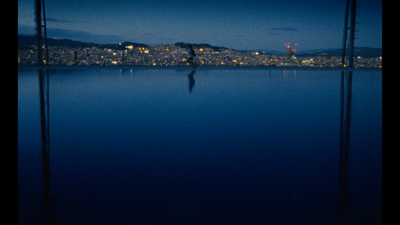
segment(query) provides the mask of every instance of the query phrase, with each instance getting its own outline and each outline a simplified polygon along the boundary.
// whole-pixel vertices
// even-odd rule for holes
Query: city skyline
[[[298,43],[297,50],[303,51],[326,48],[340,48],[342,43],[345,1],[297,1],[241,1],[237,0],[225,1],[172,1],[168,0],[128,1],[119,0],[113,1],[102,1],[84,0],[77,2],[67,2],[51,0],[45,0],[48,37],[60,39],[64,38],[79,41],[103,44],[128,41],[153,45],[170,44],[178,42],[197,43],[206,43],[217,46],[223,46],[240,50],[261,50],[283,51],[285,42]],[[382,48],[382,1],[364,0],[359,0],[357,34],[356,46]],[[18,34],[34,34],[34,0],[18,0]]]
[[[127,66],[189,66],[188,58],[189,56],[189,43],[182,43],[154,46],[142,45],[128,42],[108,45],[100,45],[80,42],[78,43],[68,40],[57,40],[49,38],[50,42],[48,56],[43,62],[49,65],[56,65],[79,66],[83,65],[87,66],[91,65],[110,66],[122,65]],[[341,51],[328,51],[317,53],[310,55],[296,55],[289,46],[285,55],[277,55],[256,51],[239,51],[222,47],[217,47],[205,44],[199,45],[193,43],[193,49],[196,55],[195,59],[196,65],[201,66],[270,67],[342,67],[341,58]],[[20,47],[18,51],[18,66],[35,65],[38,63],[35,48],[35,36],[19,36],[21,39]],[[381,52],[377,49],[357,48],[357,57],[355,60],[355,67],[360,68],[382,68],[382,61]]]

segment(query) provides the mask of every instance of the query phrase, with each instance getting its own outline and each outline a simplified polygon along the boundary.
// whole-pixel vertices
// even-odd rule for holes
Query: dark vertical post
[[[37,41],[37,46],[38,66],[43,65],[42,48],[41,40],[42,40],[42,29],[41,20],[41,0],[35,0],[35,4],[36,22],[36,27],[37,33],[36,31]]]
[[[43,2],[43,19],[44,23],[43,21],[44,35],[45,44],[46,54],[46,63],[48,66],[49,62],[49,55],[48,51],[47,36],[46,18],[45,13],[45,4],[44,0],[42,0]]]
[[[348,23],[349,5],[349,0],[346,0],[345,18],[344,21],[344,30],[342,44],[342,67],[346,66],[345,65],[346,50],[347,46],[347,37]]]
[[[350,31],[349,50],[349,63],[348,63],[350,68],[353,68],[354,50],[355,31],[356,10],[357,2],[356,0],[352,0],[351,5],[351,12],[350,27]]]

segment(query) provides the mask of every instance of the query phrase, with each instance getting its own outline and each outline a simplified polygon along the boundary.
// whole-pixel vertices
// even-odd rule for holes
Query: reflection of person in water
[[[191,72],[188,74],[189,80],[189,92],[191,93],[195,82],[193,76],[196,71],[196,68],[193,68]]]
[[[188,63],[192,64],[193,67],[194,64],[194,58],[196,54],[195,53],[193,49],[193,46],[191,45],[189,45],[189,58],[187,60]]]

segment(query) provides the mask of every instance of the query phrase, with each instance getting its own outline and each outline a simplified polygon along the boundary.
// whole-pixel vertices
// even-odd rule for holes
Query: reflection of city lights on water
[[[287,78],[291,76],[289,75],[291,75],[289,70],[283,70],[283,74],[284,78]],[[295,70],[293,70],[293,78],[296,79],[297,71]]]

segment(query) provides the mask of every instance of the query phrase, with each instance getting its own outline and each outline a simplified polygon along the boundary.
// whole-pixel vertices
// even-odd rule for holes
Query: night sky
[[[72,40],[99,43],[115,43],[129,41],[152,45],[169,44],[179,42],[204,43],[242,50],[264,50],[285,51],[284,42],[297,43],[296,48],[298,52],[309,50],[331,48],[341,48],[344,22],[345,0],[277,0],[198,0],[194,1],[160,0],[87,0],[72,1],[62,0],[45,0],[48,37],[61,39],[66,38]],[[355,43],[355,47],[371,47],[382,48],[382,0],[358,0],[359,10],[357,39]],[[34,34],[34,0],[18,0],[18,34]]]

